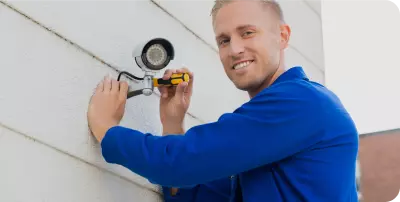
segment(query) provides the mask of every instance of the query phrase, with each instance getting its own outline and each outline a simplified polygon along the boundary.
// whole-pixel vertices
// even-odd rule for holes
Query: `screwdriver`
[[[173,85],[177,85],[180,83],[185,82],[189,82],[189,74],[187,73],[174,73],[176,74],[172,74],[170,78],[167,80],[165,80],[161,78],[153,78],[153,86],[156,87],[161,86],[159,85],[169,86]]]

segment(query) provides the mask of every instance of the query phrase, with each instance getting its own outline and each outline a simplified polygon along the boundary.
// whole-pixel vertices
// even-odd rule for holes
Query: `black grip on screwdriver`
[[[180,83],[184,82],[188,82],[189,80],[189,74],[187,73],[175,73],[177,74],[172,74],[170,78],[166,80],[165,80],[161,78],[154,78],[153,81],[154,87],[157,87],[161,85],[165,85],[167,86],[174,85],[178,85]]]

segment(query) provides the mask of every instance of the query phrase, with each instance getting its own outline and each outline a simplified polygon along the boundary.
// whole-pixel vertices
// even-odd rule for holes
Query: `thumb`
[[[187,82],[183,82],[179,84],[178,85],[176,89],[175,96],[175,97],[182,102],[184,101],[184,97],[185,93],[184,95],[185,90],[188,85],[188,83]]]

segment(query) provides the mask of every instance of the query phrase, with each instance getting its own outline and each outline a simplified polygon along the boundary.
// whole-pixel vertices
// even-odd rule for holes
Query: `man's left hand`
[[[106,133],[110,128],[119,124],[124,114],[126,101],[127,100],[128,86],[127,82],[120,82],[114,79],[109,79],[111,78],[107,77],[99,83],[90,101],[87,116],[88,120],[89,128],[98,141],[101,142]]]

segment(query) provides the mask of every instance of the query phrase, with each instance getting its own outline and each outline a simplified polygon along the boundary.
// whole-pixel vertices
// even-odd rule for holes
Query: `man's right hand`
[[[183,127],[183,123],[185,115],[190,105],[190,102],[193,90],[193,73],[186,68],[180,69],[172,69],[166,70],[162,78],[166,80],[170,78],[173,73],[189,73],[189,82],[183,82],[176,86],[172,86],[168,87],[166,86],[162,86],[158,87],[161,94],[160,103],[160,117],[163,127],[163,135],[170,134],[180,134],[184,133]]]

